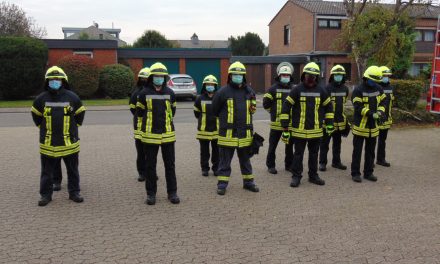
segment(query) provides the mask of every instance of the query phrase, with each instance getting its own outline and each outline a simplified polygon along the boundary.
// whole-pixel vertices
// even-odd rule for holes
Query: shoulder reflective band
[[[273,96],[269,93],[267,93],[263,96],[266,98],[268,98],[272,100],[273,98]]]
[[[313,93],[309,92],[311,93],[307,92],[302,92],[301,91],[300,96],[309,97],[319,97],[320,95],[320,93]]]
[[[212,104],[212,101],[208,100],[202,100],[201,103],[204,104]]]
[[[148,99],[166,100],[170,100],[171,96],[169,95],[146,95],[145,98]]]
[[[365,97],[375,97],[379,95],[380,93],[376,91],[377,92],[369,93],[364,92],[361,94]]]
[[[391,90],[384,90],[384,93],[387,94],[393,94],[393,91]]]
[[[276,91],[280,93],[290,93],[291,90],[289,89],[277,89]]]
[[[345,92],[341,92],[339,93],[331,93],[331,96],[339,96],[346,97],[346,93]]]
[[[70,103],[68,102],[45,102],[45,106],[48,107],[63,107],[70,106]]]

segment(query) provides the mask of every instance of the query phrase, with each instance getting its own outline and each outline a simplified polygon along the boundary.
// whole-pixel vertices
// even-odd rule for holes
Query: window
[[[433,42],[435,41],[434,32],[435,31],[430,30],[426,30],[424,33],[424,41],[427,42]]]
[[[91,51],[74,51],[73,53],[74,55],[85,56],[92,58],[93,58],[93,52]]]
[[[415,41],[432,42],[436,41],[435,40],[435,31],[433,30],[422,30],[420,29],[415,31],[416,34]]]
[[[341,27],[341,20],[329,19],[318,19],[318,26],[319,28],[323,28],[340,29]]]
[[[412,76],[414,77],[419,76],[421,71],[428,68],[430,66],[426,63],[413,63],[408,73]]]
[[[422,31],[418,30],[416,30],[415,33],[416,34],[415,41],[422,41],[423,35],[422,36]]]
[[[330,20],[329,23],[330,28],[341,28],[341,21],[339,20]]]
[[[103,40],[103,34],[99,34],[99,39],[102,40]]]
[[[285,25],[284,28],[284,45],[289,45],[290,43],[290,25]]]
[[[319,29],[320,28],[327,28],[328,26],[328,20],[323,19],[319,19],[318,22]]]

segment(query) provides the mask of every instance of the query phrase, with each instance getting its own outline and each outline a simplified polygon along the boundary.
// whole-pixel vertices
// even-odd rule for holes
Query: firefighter
[[[382,72],[383,76],[382,80],[380,84],[386,97],[384,105],[385,109],[384,122],[379,127],[379,131],[377,153],[377,160],[376,164],[387,167],[391,166],[389,162],[385,158],[386,151],[385,151],[388,132],[393,122],[392,117],[392,111],[393,103],[394,99],[393,88],[390,84],[390,77],[392,74],[391,70],[385,66],[381,66],[380,69]]]
[[[197,125],[198,132],[196,137],[199,141],[200,145],[200,162],[203,176],[208,176],[210,168],[209,165],[209,160],[211,156],[213,174],[217,177],[218,161],[218,148],[217,144],[218,132],[218,118],[213,115],[212,106],[212,100],[216,92],[218,84],[217,78],[213,75],[209,75],[204,78],[201,90],[201,95],[196,100],[194,104],[194,114],[198,121],[198,127]],[[210,156],[210,146],[211,145],[212,153]]]
[[[325,117],[326,132],[330,134],[334,130],[333,123],[334,112],[331,100],[324,88],[319,85],[320,68],[316,63],[311,62],[305,65],[301,78],[301,83],[291,90],[283,105],[280,120],[284,130],[282,137],[283,141],[288,141],[291,136],[293,137],[295,150],[293,160],[291,187],[299,187],[302,176],[304,152],[307,144],[309,155],[308,164],[309,169],[308,174],[309,178],[309,182],[319,185],[325,185],[325,181],[320,178],[318,174],[318,156],[320,139],[323,135],[322,125]],[[289,132],[289,125],[293,126]],[[291,117],[289,120],[289,113],[291,113]]]
[[[376,143],[376,138],[379,134],[379,128],[378,123],[384,115],[385,109],[384,105],[386,97],[379,84],[382,78],[382,71],[376,66],[370,66],[364,73],[362,83],[354,89],[352,96],[352,102],[354,107],[353,140],[353,149],[351,169],[352,180],[355,182],[362,182],[360,170],[361,157],[363,145],[365,140],[365,146],[364,179],[371,181],[377,181],[377,179],[374,175],[374,155]]]
[[[228,78],[227,85],[221,88],[214,97],[213,102],[213,114],[219,118],[219,134],[218,138],[219,154],[219,164],[218,175],[217,194],[221,195],[225,195],[231,172],[231,161],[236,149],[239,160],[243,181],[243,188],[252,192],[258,192],[259,190],[255,183],[250,160],[250,154],[253,136],[253,131],[252,116],[256,109],[256,100],[254,91],[246,82],[246,68],[242,63],[237,61],[231,64],[228,70]]]
[[[267,93],[263,96],[263,107],[270,113],[271,123],[270,128],[269,147],[266,161],[266,165],[270,174],[277,174],[275,163],[276,157],[276,149],[283,132],[283,127],[281,126],[280,119],[281,111],[283,103],[290,92],[293,85],[293,67],[290,63],[284,62],[277,67],[277,76],[275,79],[275,83],[269,88]],[[291,171],[293,156],[293,145],[291,141],[285,145],[285,156],[284,163],[286,171]]]
[[[144,88],[139,92],[136,108],[138,112],[138,116],[142,118],[141,130],[142,140],[144,147],[144,152],[147,160],[146,167],[146,179],[145,183],[147,195],[146,203],[153,206],[156,202],[157,182],[157,175],[156,170],[158,150],[160,146],[165,169],[165,175],[167,187],[168,200],[175,205],[181,202],[177,194],[177,185],[175,169],[175,131],[173,121],[176,109],[176,102],[174,92],[166,84],[169,77],[167,69],[161,62],[156,62],[150,68],[150,75]]]
[[[60,159],[63,159],[67,170],[69,199],[77,203],[81,203],[84,199],[80,194],[80,178],[78,168],[78,154],[80,150],[78,131],[78,127],[82,125],[85,113],[85,109],[79,97],[73,92],[68,89],[68,77],[62,69],[55,65],[47,70],[45,77],[45,91],[40,94],[35,100],[31,109],[33,120],[36,126],[40,127],[40,144],[41,164],[40,193],[41,197],[38,203],[39,206],[45,206],[52,201],[53,187],[53,177],[55,166],[60,163]]]
[[[319,169],[321,171],[326,171],[327,158],[327,154],[329,150],[329,144],[331,139],[333,139],[332,152],[333,156],[332,161],[332,167],[343,170],[347,170],[347,166],[343,165],[340,158],[341,150],[341,140],[342,136],[349,135],[344,133],[349,125],[344,112],[345,104],[349,94],[349,90],[345,83],[345,79],[346,73],[344,67],[340,65],[336,65],[331,69],[329,83],[326,87],[326,92],[330,96],[334,109],[334,131],[330,136],[324,129],[320,144]]]
[[[129,103],[130,110],[133,116],[133,123],[134,131],[135,145],[137,152],[136,166],[138,173],[138,181],[141,182],[145,181],[145,171],[146,161],[143,144],[141,139],[142,137],[140,129],[142,121],[142,118],[138,115],[136,110],[137,98],[140,92],[146,84],[148,78],[150,74],[150,70],[147,66],[139,71],[137,84],[134,90],[131,94],[130,98]]]

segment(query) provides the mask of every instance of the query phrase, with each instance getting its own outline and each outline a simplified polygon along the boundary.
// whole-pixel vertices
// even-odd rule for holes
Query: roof
[[[78,32],[85,29],[86,28],[74,27],[62,27],[63,34],[65,32]],[[121,29],[117,28],[99,28],[102,30],[111,33],[120,33],[121,31]]]
[[[179,58],[216,59],[220,59],[224,58],[229,59],[231,56],[231,49],[196,49],[174,48],[169,49],[161,48],[154,49],[150,48],[119,48],[118,51],[118,58],[123,58],[127,59],[134,58],[152,58],[156,59],[165,58]]]
[[[67,39],[79,39],[81,35],[82,34],[86,34],[88,35],[90,39],[95,39],[100,40],[102,34],[102,39],[107,40],[115,40],[118,42],[118,46],[125,46],[126,42],[119,39],[107,32],[102,29],[98,28],[94,26],[90,26],[90,27],[83,29],[79,32],[75,33],[72,35],[66,38]]]
[[[292,63],[304,63],[309,62],[311,58],[327,56],[340,56],[342,55],[347,56],[348,54],[347,52],[329,51],[319,51],[317,52],[304,53],[288,54],[279,55],[259,56],[232,56],[229,61],[232,62],[239,61],[246,64],[277,64],[286,61]]]
[[[229,46],[229,41],[225,40],[200,40],[196,43],[195,44],[193,40],[171,40],[173,41],[177,43],[178,43],[180,48],[208,48],[206,49],[215,48],[228,48]]]
[[[118,45],[116,40],[85,40],[65,39],[41,39],[45,43],[49,49],[75,49],[79,50],[94,49],[117,49]]]

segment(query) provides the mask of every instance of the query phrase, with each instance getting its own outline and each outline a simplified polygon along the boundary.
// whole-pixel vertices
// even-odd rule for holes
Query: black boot
[[[378,160],[376,163],[376,164],[386,167],[390,167],[390,163],[385,160],[381,161]]]
[[[50,197],[42,196],[38,202],[38,206],[45,206],[51,202],[52,200],[52,198]]]
[[[377,177],[372,174],[370,175],[364,175],[364,179],[375,182],[377,181]]]
[[[220,195],[225,195],[226,191],[226,188],[218,188],[217,190],[217,194]]]
[[[204,177],[209,176],[209,171],[202,171],[202,176],[206,176]]]
[[[325,185],[325,181],[321,179],[317,174],[316,176],[310,177],[309,177],[308,181],[311,183],[322,186]]]
[[[169,194],[168,196],[168,200],[173,204],[178,204],[180,203],[180,199],[176,193],[172,194]]]
[[[53,191],[60,191],[61,189],[61,184],[57,183],[54,183],[53,186]]]
[[[84,199],[79,193],[74,193],[76,194],[69,194],[69,199],[75,202],[76,203],[81,203],[85,200]]]
[[[245,184],[244,183],[243,188],[252,192],[259,192],[259,188],[254,184]]]
[[[139,175],[137,180],[140,182],[144,182],[146,179],[144,175],[140,174]]]
[[[332,167],[335,168],[342,170],[346,170],[347,168],[348,167],[344,165],[340,162],[336,164],[332,164]]]
[[[292,177],[292,180],[290,184],[290,187],[294,187],[294,188],[299,186],[300,184],[301,178],[297,177]]]
[[[326,171],[326,164],[324,163],[319,163],[319,171]]]
[[[271,174],[277,174],[277,170],[274,168],[268,168],[268,172]]]
[[[355,182],[361,183],[362,181],[361,177],[359,176],[361,175],[354,175],[353,177],[352,175],[352,180]]]
[[[147,195],[146,204],[150,205],[154,205],[156,203],[156,199],[155,195]]]

